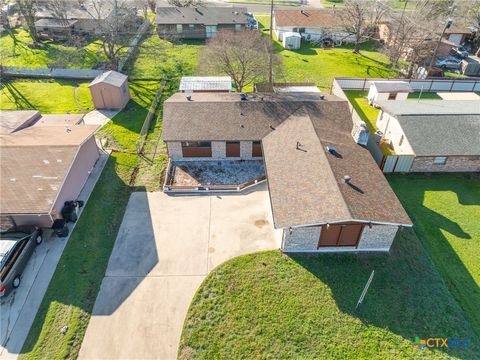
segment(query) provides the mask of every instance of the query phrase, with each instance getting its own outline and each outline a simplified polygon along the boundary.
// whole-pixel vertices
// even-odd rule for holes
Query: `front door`
[[[364,224],[352,223],[347,223],[345,224],[341,224],[323,225],[321,229],[321,233],[317,248],[324,247],[347,246],[357,246],[359,240],[363,229]]]

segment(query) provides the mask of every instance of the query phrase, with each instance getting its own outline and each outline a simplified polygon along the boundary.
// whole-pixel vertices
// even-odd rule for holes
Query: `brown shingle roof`
[[[22,110],[18,111],[15,110],[11,111],[0,111],[0,135],[10,134],[25,126],[29,126],[37,120],[40,116],[39,112],[35,110]]]
[[[87,125],[68,126],[71,130],[67,132],[65,126],[33,126],[9,135],[0,136],[0,156],[1,176],[0,180],[1,198],[0,213],[5,214],[48,214],[81,145],[87,140],[92,137],[98,126]]]
[[[367,150],[356,144],[350,134],[352,123],[347,102],[335,96],[326,95],[323,101],[320,94],[302,93],[276,94],[249,94],[248,101],[241,101],[238,94],[196,93],[191,94],[176,94],[166,101],[164,107],[164,128],[163,137],[165,141],[232,140],[262,140],[274,220],[276,228],[353,220],[377,223],[412,225],[410,220],[375,162]],[[335,146],[342,157],[336,157],[325,150],[328,144]],[[352,180],[350,186],[342,180],[348,174]],[[297,150],[297,142],[302,145]],[[191,96],[190,102],[186,96]]]
[[[274,10],[275,25],[278,26],[300,27],[321,28],[329,28],[342,27],[343,23],[340,14],[341,10],[319,9],[307,9],[303,10]]]

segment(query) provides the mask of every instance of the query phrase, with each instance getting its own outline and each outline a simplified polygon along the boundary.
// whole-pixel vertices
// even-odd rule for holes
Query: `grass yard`
[[[33,49],[27,46],[32,40],[27,31],[19,27],[13,30],[18,41],[15,47],[13,40],[6,31],[1,33],[0,42],[0,46],[1,64],[7,66],[42,67],[53,66],[71,68],[82,68],[91,69],[99,62],[106,61],[101,45],[100,41],[93,41],[86,45],[79,48],[66,46],[50,41],[45,41],[41,43],[45,46],[41,49]]]
[[[200,41],[188,41],[181,43],[174,43],[160,39],[157,33],[153,31],[144,38],[139,47],[136,53],[125,69],[131,78],[149,78],[158,79],[162,78],[169,79],[173,77],[178,77],[182,74],[192,74],[197,64],[197,59],[198,53],[204,44]]]
[[[446,282],[450,291],[462,307],[477,333],[480,337],[480,215],[480,178],[471,175],[455,174],[435,174],[430,176],[420,175],[397,175],[388,177],[390,183],[415,225],[415,230],[436,266]]]
[[[35,109],[43,113],[85,113],[93,109],[93,105],[88,87],[88,82],[82,83],[66,80],[23,80],[19,79],[0,83],[0,109],[5,110],[14,110]]]
[[[387,57],[379,52],[373,42],[364,43],[361,47],[361,55],[353,54],[353,45],[347,45],[331,49],[325,49],[314,46],[308,42],[302,42],[302,47],[298,50],[291,51],[283,48],[282,44],[275,39],[275,49],[280,55],[283,60],[284,69],[282,74],[276,76],[275,81],[280,82],[310,82],[314,83],[321,89],[325,91],[330,89],[334,77],[366,77],[395,78],[398,72],[388,67],[388,61]],[[270,24],[270,17],[267,15],[255,15],[259,22],[259,27],[267,35]]]
[[[349,359],[476,358],[479,352],[478,340],[460,307],[450,293],[413,231],[409,229],[399,234],[389,255],[351,255],[285,256],[276,251],[257,253],[236,258],[221,265],[208,276],[197,292],[189,309],[183,331],[179,352],[179,359],[260,358],[340,359]],[[444,337],[468,338],[471,342],[467,349],[461,350],[451,347],[447,350],[420,350],[411,345],[415,338]],[[375,270],[375,276],[363,304],[355,311],[357,301],[372,270]]]

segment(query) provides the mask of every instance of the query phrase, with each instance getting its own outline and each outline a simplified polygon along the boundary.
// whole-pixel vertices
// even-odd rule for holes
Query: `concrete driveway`
[[[273,229],[268,192],[264,183],[258,186],[257,190],[244,195],[183,196],[169,196],[163,193],[150,193],[140,192],[132,194],[122,223],[79,355],[80,359],[175,359],[185,316],[194,293],[208,273],[214,268],[228,259],[251,252],[279,248],[281,235]]]

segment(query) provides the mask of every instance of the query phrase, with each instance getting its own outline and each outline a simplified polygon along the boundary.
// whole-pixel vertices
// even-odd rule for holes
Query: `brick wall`
[[[398,226],[377,225],[373,225],[372,228],[365,226],[363,231],[357,248],[362,250],[371,249],[382,249],[388,251],[392,244],[398,229]]]
[[[433,164],[435,157],[427,157],[425,156],[415,157],[414,161],[410,170],[410,172],[475,172],[480,171],[480,155],[478,156],[448,156],[445,164]]]
[[[224,141],[213,141],[211,142],[212,148],[212,158],[217,159],[222,159],[226,158],[226,142]]]
[[[167,146],[169,157],[174,160],[181,160],[179,159],[188,160],[228,159],[233,159],[226,157],[226,141],[212,141],[212,158],[183,158],[182,147],[180,141],[168,141],[166,144]],[[240,159],[252,159],[252,141],[240,141]]]
[[[174,141],[170,141],[166,143],[169,157],[174,160],[178,160],[183,158],[183,156],[181,142]]]
[[[252,141],[241,141],[240,144],[240,153],[241,159],[251,159],[252,157]]]

